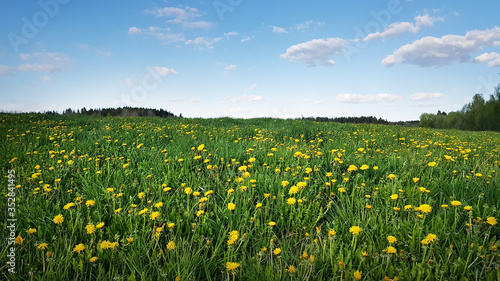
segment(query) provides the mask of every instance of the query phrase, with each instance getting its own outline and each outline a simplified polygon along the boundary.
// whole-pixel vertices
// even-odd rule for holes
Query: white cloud
[[[276,26],[273,26],[273,31],[271,32],[276,33],[288,33],[284,28]]]
[[[314,20],[310,20],[303,23],[297,24],[295,26],[298,31],[306,31],[310,29],[311,27],[315,28],[320,27],[325,25],[325,23],[318,22],[312,21]]]
[[[258,86],[258,84],[254,84],[252,85],[245,89],[245,90],[250,91],[256,89]]]
[[[245,36],[245,37],[241,39],[241,41],[242,43],[248,41],[252,40],[251,39],[249,36]]]
[[[177,24],[187,29],[193,29],[197,28],[206,29],[210,29],[213,25],[213,23],[205,21],[194,21],[194,19],[201,16],[198,9],[187,6],[183,8],[173,7],[168,7],[160,8],[152,10],[146,10],[145,12],[155,15],[157,17],[169,17],[168,23]]]
[[[329,38],[327,39],[314,39],[310,41],[294,45],[288,48],[285,54],[281,54],[279,58],[286,59],[293,61],[298,61],[306,64],[310,66],[316,66],[316,63],[326,66],[330,66],[334,64],[334,61],[329,58],[330,56],[338,54],[342,52],[348,41],[340,38]]]
[[[16,69],[9,67],[11,66],[4,65],[0,65],[0,75],[9,75]]]
[[[349,94],[338,94],[336,97],[336,101],[342,103],[373,103],[388,102],[392,102],[400,99],[403,97],[399,96],[390,94],[380,93],[380,94],[375,95],[371,95]]]
[[[248,109],[245,109],[240,107],[236,107],[234,108],[230,108],[229,111],[231,113],[241,113],[248,112]]]
[[[476,57],[475,56],[474,62],[482,63],[488,61],[488,67],[499,67],[500,65],[500,54],[499,54],[495,52],[490,52],[492,53],[484,53]]]
[[[45,72],[60,72],[61,70],[60,68],[51,64],[41,64],[36,63],[32,64],[22,64],[18,66],[18,70],[21,71],[26,71]]]
[[[178,72],[177,71],[173,69],[169,69],[165,67],[160,67],[156,66],[158,67],[152,67],[153,70],[157,73],[162,76],[167,76],[173,74],[178,74]]]
[[[160,8],[152,10],[147,10],[144,12],[153,14],[157,17],[172,17],[176,19],[183,20],[185,20],[193,18],[200,16],[198,13],[198,9],[187,6],[184,8],[168,7]]]
[[[138,34],[142,33],[143,30],[139,28],[135,27],[130,27],[128,31],[129,34]]]
[[[47,63],[58,64],[66,63],[70,60],[69,59],[67,55],[56,52],[36,52],[31,54],[21,53],[20,56],[22,60],[40,60]]]
[[[53,81],[52,77],[47,75],[48,76],[43,77],[43,82],[52,82]]]
[[[235,36],[240,35],[236,32],[227,32],[229,33],[224,33],[224,37],[225,36],[229,39],[230,36]]]
[[[431,66],[438,67],[457,63],[470,62],[472,53],[479,51],[486,47],[493,46],[500,46],[500,27],[495,27],[488,30],[475,30],[467,32],[464,36],[449,34],[439,38],[430,36],[419,39],[410,44],[405,45],[401,47],[392,54],[382,60],[382,64],[389,67],[397,63],[411,64],[418,65],[422,67],[429,67]]]
[[[441,98],[445,97],[444,96],[444,94],[440,93],[415,93],[409,97],[410,99],[415,101],[428,100],[433,100]]]
[[[201,99],[197,98],[191,98],[190,101],[190,103],[197,103],[201,102]]]
[[[126,85],[133,86],[137,84],[136,82],[131,79],[127,78],[124,82]]]
[[[398,22],[390,24],[385,30],[381,32],[377,32],[369,34],[364,38],[364,42],[365,41],[371,40],[379,38],[385,38],[402,34],[408,31],[412,33],[416,33],[419,32],[422,26],[433,26],[435,22],[440,21],[444,21],[444,19],[440,17],[432,17],[427,14],[423,15],[415,16],[415,23],[405,22]]]
[[[237,65],[233,64],[229,65],[228,65],[224,68],[227,70],[232,70],[237,68]]]
[[[259,101],[263,100],[263,96],[261,95],[245,95],[237,97],[230,96],[222,98],[221,97],[221,102],[224,103],[245,103]]]
[[[202,47],[199,47],[203,45],[207,48],[210,49],[214,48],[213,44],[221,40],[223,38],[219,37],[214,38],[202,37],[198,37],[192,40],[188,40],[184,43],[187,45],[194,45],[200,48]]]

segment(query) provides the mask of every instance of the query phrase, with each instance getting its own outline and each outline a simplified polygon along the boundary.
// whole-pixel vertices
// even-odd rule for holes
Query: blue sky
[[[216,117],[227,116],[240,118],[263,117],[290,118],[304,116],[376,116],[392,121],[418,119],[421,113],[459,110],[476,92],[488,97],[500,81],[500,42],[499,1],[428,1],[424,0],[352,1],[280,1],[220,0],[198,1],[87,1],[55,0],[23,1],[5,0],[0,11],[0,79],[1,111],[36,111],[125,106],[160,108],[188,117]]]

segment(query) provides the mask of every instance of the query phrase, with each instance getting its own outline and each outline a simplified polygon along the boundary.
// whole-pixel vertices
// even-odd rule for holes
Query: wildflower
[[[152,212],[150,215],[150,220],[156,220],[156,218],[160,216],[160,212]]]
[[[15,244],[19,244],[19,245],[23,244],[24,239],[23,239],[20,235],[16,237],[14,241],[15,241]]]
[[[412,205],[405,205],[404,208],[404,210],[408,210],[412,208]]]
[[[421,178],[413,178],[414,183],[417,183],[420,179]]]
[[[390,244],[392,244],[396,242],[397,242],[397,238],[393,236],[388,236],[387,239]]]
[[[443,209],[449,207],[447,204],[442,204],[441,206]]]
[[[95,205],[95,201],[93,200],[87,200],[86,202],[86,206],[89,207],[90,206],[94,206]]]
[[[349,230],[349,232],[353,234],[354,235],[359,235],[359,234],[362,230],[362,228],[358,226],[352,226]]]
[[[497,221],[495,217],[488,217],[486,221],[488,224],[492,225],[492,226],[497,224]]]
[[[99,259],[95,256],[94,256],[92,257],[91,257],[89,261],[92,263],[94,263]]]
[[[294,266],[292,265],[291,264],[287,270],[288,272],[292,274],[295,273],[296,270]]]
[[[37,248],[37,249],[42,250],[47,248],[48,244],[49,243],[42,243],[38,245]]]
[[[129,244],[133,243],[134,239],[133,237],[129,237],[126,239]]]
[[[397,252],[396,248],[395,248],[391,246],[390,246],[388,247],[387,247],[386,251],[388,252],[386,253],[392,254],[396,254]]]
[[[256,208],[258,208],[262,207],[263,204],[261,203],[257,203],[256,206]]]
[[[38,231],[34,228],[29,228],[26,232],[29,234],[37,233],[35,232]]]
[[[228,210],[232,211],[235,210],[236,206],[234,203],[228,203]]]
[[[64,217],[60,214],[56,216],[55,216],[53,220],[54,223],[56,224],[60,224],[64,221]]]
[[[159,202],[154,205],[156,208],[161,208],[163,205],[163,203],[161,202]]]
[[[357,171],[358,168],[354,165],[350,165],[347,170],[349,172]]]
[[[296,199],[294,198],[291,198],[287,199],[287,204],[290,205],[294,205],[296,203]]]
[[[392,174],[389,174],[387,177],[387,178],[392,180],[396,178],[396,175]]]
[[[393,200],[399,199],[398,198],[398,194],[393,194],[389,197]]]
[[[430,240],[428,241],[433,242],[436,238],[437,240],[437,235],[432,233],[429,233],[426,237],[425,239]]]
[[[338,188],[338,191],[341,193],[345,193],[346,191],[343,187],[339,187],[341,188]]]
[[[329,230],[328,232],[328,236],[332,237],[336,235],[336,231],[332,229],[333,230]]]
[[[202,216],[205,212],[203,211],[205,210],[199,210],[196,215],[198,217]]]
[[[138,195],[138,198],[141,199],[145,196],[145,193],[144,192],[140,192]]]
[[[78,254],[85,249],[85,245],[83,244],[79,244],[75,246],[73,250],[73,252],[77,252]]]
[[[68,210],[69,209],[73,206],[76,205],[72,202],[68,203],[63,207],[64,210]]]
[[[171,229],[175,227],[175,223],[169,223],[168,222],[167,227]]]
[[[119,209],[114,210],[114,213],[118,214],[119,213],[122,211],[122,208],[117,208]]]
[[[457,207],[461,205],[461,203],[462,202],[455,200],[451,202],[451,205]]]
[[[468,211],[472,211],[473,209],[473,207],[471,206],[466,206],[465,205],[464,210]]]
[[[170,241],[169,243],[168,241],[167,248],[169,250],[174,250],[176,246],[176,245],[174,241]]]
[[[235,271],[240,265],[239,263],[233,262],[227,262],[226,265],[226,269],[229,271]]]
[[[95,227],[93,224],[89,224],[85,227],[86,229],[87,234],[93,234],[96,228]]]
[[[281,251],[281,249],[279,248],[277,248],[273,250],[273,254],[277,256],[278,255],[280,255]]]
[[[128,162],[127,164],[123,164],[123,166],[121,167],[126,168],[129,166]]]
[[[197,151],[203,151],[203,150],[205,146],[206,145],[202,144],[198,146]]]
[[[282,181],[281,183],[282,187],[286,187],[289,183],[288,181]]]
[[[271,227],[276,225],[277,224],[273,221],[271,221],[268,223]]]
[[[100,229],[104,227],[105,223],[103,222],[101,222],[97,224],[96,227],[96,228]]]
[[[429,167],[433,167],[437,165],[437,163],[435,162],[429,162],[428,165]]]
[[[432,207],[430,205],[426,204],[423,204],[418,207],[421,212],[424,213],[430,213],[432,211]]]
[[[299,188],[295,185],[294,185],[290,187],[289,194],[295,194],[299,192]]]
[[[362,272],[361,272],[358,270],[356,270],[353,274],[354,279],[356,280],[360,280],[362,277]]]
[[[188,195],[192,194],[193,190],[190,188],[188,187],[184,189],[184,193]]]
[[[364,164],[359,168],[364,171],[365,170],[369,169],[369,166],[365,164]]]

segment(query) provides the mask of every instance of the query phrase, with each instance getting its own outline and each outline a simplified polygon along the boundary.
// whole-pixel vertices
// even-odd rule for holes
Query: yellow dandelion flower
[[[37,249],[42,250],[47,248],[48,247],[48,243],[40,243],[37,247]]]
[[[228,203],[228,208],[227,206],[228,210],[232,211],[235,210],[236,206],[234,203]]]
[[[91,257],[89,261],[92,263],[94,263],[99,259],[95,256],[94,256],[92,257]]]
[[[34,228],[29,228],[26,232],[29,234],[33,234],[37,232],[38,231]]]
[[[393,243],[397,242],[397,238],[394,236],[388,236],[387,239],[390,244],[394,244]]]
[[[85,227],[87,234],[92,234],[94,233],[96,228],[95,227],[93,224],[89,224]]]
[[[157,219],[160,215],[160,212],[152,212],[150,215],[150,220],[156,220],[156,217]]]
[[[168,241],[167,248],[169,250],[174,250],[176,246],[176,245],[174,241],[170,241],[169,243]]]
[[[63,207],[64,210],[68,210],[69,209],[73,206],[76,205],[72,202],[68,203]]]
[[[277,248],[273,250],[273,254],[277,256],[278,255],[280,255],[281,251],[281,249],[279,248]]]
[[[60,215],[55,216],[53,220],[54,223],[57,224],[61,224],[64,220],[64,219],[63,215],[59,214]]]
[[[461,206],[462,203],[459,201],[455,200],[451,202],[451,205],[456,207]]]
[[[492,226],[497,224],[497,221],[495,217],[488,217],[486,220],[487,223],[491,225],[492,225]]]
[[[287,204],[290,205],[294,205],[296,203],[296,199],[294,198],[291,198],[287,199]]]
[[[85,245],[83,244],[79,244],[75,246],[73,250],[73,252],[77,252],[79,254],[85,249]]]
[[[96,228],[100,229],[104,227],[105,223],[103,222],[101,222],[97,224],[96,227]]]
[[[23,244],[24,240],[20,235],[16,237],[14,241],[15,241],[15,244],[19,244],[19,245]]]
[[[227,271],[235,271],[240,265],[239,263],[233,262],[228,262],[227,261],[226,266]]]
[[[353,234],[354,235],[359,235],[359,234],[362,230],[362,228],[358,226],[352,226],[351,228],[350,226],[349,232]]]
[[[277,224],[273,221],[271,221],[268,223],[271,227],[276,225]]]
[[[362,277],[362,272],[361,272],[358,270],[356,270],[353,274],[354,279],[356,280],[360,280]]]

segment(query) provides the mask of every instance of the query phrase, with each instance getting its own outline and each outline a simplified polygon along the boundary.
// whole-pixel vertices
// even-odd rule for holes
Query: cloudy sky
[[[431,0],[341,1],[218,0],[198,1],[95,1],[48,0],[32,1],[4,0],[0,12],[0,111],[36,111],[125,106],[160,108],[188,117],[272,117],[287,118],[305,116],[375,116],[393,121],[418,119],[421,113],[459,110],[477,92],[488,97],[500,80],[500,23],[498,16],[500,1]]]

